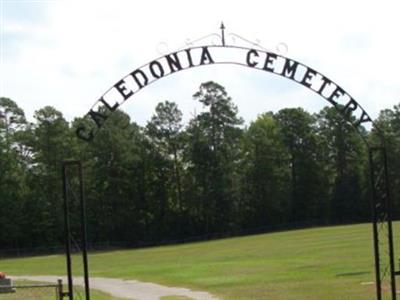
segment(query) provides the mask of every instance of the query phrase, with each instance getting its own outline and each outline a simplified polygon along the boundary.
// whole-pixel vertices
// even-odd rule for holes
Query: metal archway
[[[371,198],[376,281],[376,291],[377,299],[396,299],[396,290],[394,256],[392,221],[391,212],[392,208],[389,185],[387,158],[384,135],[357,101],[341,87],[327,77],[304,64],[290,58],[262,49],[256,46],[251,48],[226,45],[223,30],[221,40],[221,45],[205,45],[185,48],[159,57],[134,70],[116,83],[99,98],[85,116],[76,131],[78,138],[88,142],[92,140],[97,132],[113,112],[126,101],[131,98],[141,90],[158,80],[178,72],[201,66],[231,64],[262,71],[281,76],[293,81],[309,89],[318,94],[336,108],[339,113],[357,130],[367,145],[369,154],[370,172],[372,194]],[[379,140],[373,142],[366,139],[362,132],[361,126],[368,124],[379,133]]]

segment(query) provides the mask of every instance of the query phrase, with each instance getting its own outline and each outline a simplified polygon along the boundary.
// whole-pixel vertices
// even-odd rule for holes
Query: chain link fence
[[[0,286],[0,300],[62,300],[64,296],[62,281],[61,280],[56,284],[14,284],[10,286]]]

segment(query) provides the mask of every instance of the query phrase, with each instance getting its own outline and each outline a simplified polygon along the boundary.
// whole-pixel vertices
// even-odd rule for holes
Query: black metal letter
[[[131,73],[132,78],[133,77],[139,88],[140,89],[141,89],[148,84],[148,79],[146,75],[142,70],[138,69]],[[142,77],[142,81],[136,76],[139,75]]]
[[[344,95],[345,93],[343,89],[341,87],[337,86],[336,86],[335,90],[332,93],[327,99],[332,105],[337,106],[338,103],[335,100],[339,97]]]
[[[246,58],[247,65],[251,67],[255,67],[258,63],[256,62],[251,62],[250,59],[251,57],[249,56],[254,55],[255,57],[259,57],[259,55],[257,51],[253,49],[252,49],[248,51]]]
[[[124,85],[126,84],[124,80],[122,79],[114,85],[114,86],[123,97],[125,101],[126,100],[134,94],[132,90],[128,90],[126,86]],[[104,99],[103,102],[104,103],[105,103]]]
[[[189,67],[193,67],[194,65],[192,59],[192,57],[190,51],[192,49],[188,48],[190,49],[186,49],[185,52],[186,52],[189,64]]]
[[[345,116],[349,116],[351,112],[356,110],[358,107],[358,106],[357,102],[353,99],[351,97],[351,99],[341,110],[341,111]]]
[[[201,56],[200,65],[201,65],[205,64],[207,60],[209,61],[208,64],[213,64],[214,62],[208,50],[208,47],[202,47],[202,52]]]
[[[309,88],[310,88],[312,84],[309,82],[317,73],[316,71],[308,67],[305,73],[303,78],[300,83],[305,86]]]
[[[267,51],[266,56],[266,57],[263,69],[270,72],[274,72],[274,68],[269,66],[271,64],[276,60],[277,56],[277,55],[273,53],[268,53]]]
[[[107,119],[109,117],[104,114],[91,110],[90,109],[89,114],[98,127],[99,129],[103,124]]]
[[[91,141],[93,138],[93,130],[91,130],[88,132],[86,131],[86,127],[83,125],[79,125],[77,129],[76,128],[76,133],[77,137],[87,142]]]
[[[158,79],[164,76],[164,71],[162,65],[157,61],[152,61],[150,64],[150,69],[151,73],[154,77]],[[157,74],[156,70],[157,71],[156,69],[158,69],[158,74]],[[156,65],[156,68],[155,67]]]
[[[369,116],[368,116],[364,110],[363,111],[360,117],[354,124],[357,128],[360,124],[361,124],[365,122],[372,122],[372,121]]]
[[[173,54],[165,56],[169,66],[171,73],[182,70],[182,67],[178,57],[177,53],[173,53]]]
[[[286,59],[281,75],[288,77],[293,80],[296,72],[297,71],[298,63],[289,59]]]
[[[104,99],[104,97],[100,98],[99,101],[103,103],[107,108],[109,110],[113,112],[119,107],[119,104],[117,103],[113,104],[115,105],[111,107]]]
[[[317,92],[319,94],[323,97],[325,97],[322,94],[326,86],[331,84],[332,83],[329,79],[324,76],[322,76],[322,80],[323,82],[321,86]]]

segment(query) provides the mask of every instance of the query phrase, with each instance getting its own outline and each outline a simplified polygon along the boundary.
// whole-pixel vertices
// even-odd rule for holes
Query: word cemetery
[[[158,58],[130,73],[115,84],[99,99],[84,118],[89,119],[94,126],[88,126],[87,122],[81,124],[77,130],[77,136],[81,139],[89,141],[93,138],[95,130],[99,129],[104,123],[113,111],[139,91],[157,80],[180,71],[196,67],[223,64],[229,64],[242,66],[276,74],[296,82],[317,93],[342,112],[345,116],[351,113],[354,118],[348,119],[356,128],[366,122],[372,122],[369,116],[349,94],[331,80],[309,67],[292,59],[270,52],[235,46],[205,46],[184,49]]]

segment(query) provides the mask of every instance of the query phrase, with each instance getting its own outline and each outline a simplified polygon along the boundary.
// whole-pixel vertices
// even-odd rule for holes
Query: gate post
[[[83,177],[83,170],[81,161],[71,160],[71,161],[62,161],[63,179],[64,212],[65,224],[65,231],[66,251],[67,261],[68,283],[68,292],[69,300],[73,300],[73,283],[72,276],[71,253],[71,234],[69,220],[69,201],[68,192],[71,188],[69,185],[67,170],[69,166],[74,166],[78,168],[79,199],[80,209],[81,236],[83,265],[84,271],[84,277],[85,299],[90,300],[89,275],[88,269],[87,246],[87,237],[86,214],[86,205],[84,196]],[[75,198],[75,193],[71,192],[72,196]]]
[[[67,274],[68,280],[68,294],[69,300],[73,300],[73,283],[72,276],[71,253],[71,236],[69,218],[69,207],[67,185],[67,162],[64,161],[62,164],[62,172],[63,188],[64,210],[64,216],[65,236],[64,236],[66,251]]]
[[[389,184],[387,159],[386,148],[382,146],[380,147],[369,147],[369,153],[370,175],[371,179],[372,197],[373,232],[374,240],[375,264],[376,282],[377,300],[382,300],[382,296],[386,289],[382,289],[382,284],[387,283],[390,287],[391,300],[397,300],[395,275],[396,274],[394,260],[393,232],[392,225],[392,207]]]
[[[58,279],[57,281],[57,285],[56,292],[57,293],[56,298],[58,300],[63,300],[64,296],[63,288],[62,279]]]

